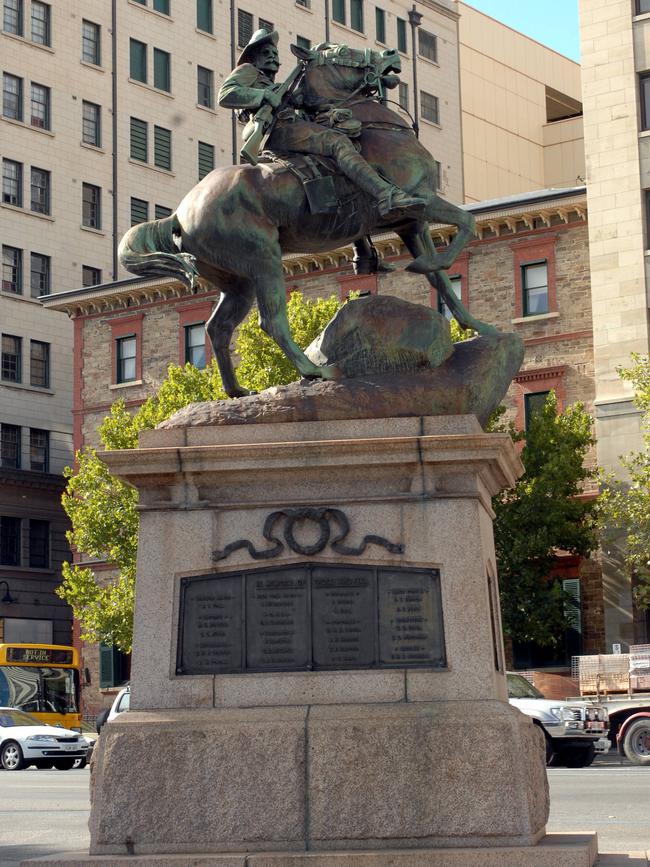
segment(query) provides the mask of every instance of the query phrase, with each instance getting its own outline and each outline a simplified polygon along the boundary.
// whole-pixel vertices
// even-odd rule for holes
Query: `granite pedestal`
[[[549,805],[542,732],[507,703],[490,498],[515,481],[522,468],[508,435],[483,433],[473,416],[219,426],[192,426],[144,433],[139,450],[105,454],[110,470],[139,488],[141,509],[131,711],[106,726],[95,752],[92,771],[91,855],[58,863],[110,864],[241,865],[264,867],[385,867],[431,867],[461,865],[591,866],[595,858],[595,834],[580,838],[544,837]],[[205,606],[221,607],[213,588],[232,586],[247,629],[260,576],[278,568],[281,577],[303,569],[310,582],[307,666],[295,671],[252,670],[280,658],[276,647],[256,656],[244,638],[240,671],[214,673],[240,639],[230,617],[226,644],[218,644],[224,621],[206,619]],[[356,651],[351,620],[343,618],[347,658],[334,654],[331,631],[325,657],[316,652],[315,579],[357,574],[377,593],[376,639],[366,668],[349,667]],[[426,594],[439,594],[434,644],[422,616]],[[417,592],[399,585],[403,572],[427,586]],[[322,662],[346,658],[348,668],[321,671]],[[188,620],[188,586],[202,616]],[[235,584],[196,583],[208,577],[229,575]],[[258,621],[265,635],[279,635],[268,618]],[[395,602],[388,615],[381,605],[382,591]]]

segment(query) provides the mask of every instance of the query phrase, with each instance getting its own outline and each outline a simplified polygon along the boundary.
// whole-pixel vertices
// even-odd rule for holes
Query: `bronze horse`
[[[400,66],[397,51],[367,51],[329,45],[303,54],[305,72],[299,88],[305,109],[316,110],[324,105],[350,109],[363,126],[359,140],[363,156],[390,181],[426,200],[426,207],[417,213],[417,219],[380,219],[373,202],[342,177],[335,177],[337,191],[346,204],[335,214],[311,214],[301,181],[290,171],[278,164],[239,165],[214,169],[187,194],[170,217],[136,225],[125,234],[119,248],[119,260],[126,269],[143,277],[173,276],[192,288],[198,276],[220,289],[221,297],[206,326],[227,395],[235,397],[250,393],[238,383],[230,354],[231,337],[256,300],[261,328],[275,341],[303,377],[332,379],[338,376],[336,368],[315,366],[292,339],[288,326],[282,255],[289,252],[324,252],[349,243],[378,230],[394,229],[416,260],[408,267],[426,274],[430,283],[440,292],[460,325],[485,333],[495,330],[470,316],[453,292],[445,272],[474,233],[473,215],[437,196],[435,162],[403,119],[375,98],[382,81],[394,85]],[[450,244],[438,253],[427,226],[430,222],[456,225],[459,230]]]

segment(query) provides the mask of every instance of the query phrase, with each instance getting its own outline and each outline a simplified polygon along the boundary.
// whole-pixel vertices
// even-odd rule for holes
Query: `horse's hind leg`
[[[291,363],[304,378],[316,378],[331,379],[337,377],[334,368],[325,366],[320,367],[311,362],[291,337],[287,315],[286,302],[286,292],[281,267],[275,268],[267,264],[263,273],[256,276],[254,282],[259,316],[260,326],[264,332],[276,342]]]
[[[254,298],[254,291],[248,282],[240,281],[230,287],[227,292],[222,291],[219,301],[206,325],[206,329],[212,345],[214,354],[221,376],[224,389],[229,397],[239,397],[254,393],[244,388],[238,383],[230,351],[230,345],[235,328],[241,323],[251,309]]]
[[[462,328],[475,330],[479,334],[493,334],[498,333],[497,329],[473,317],[465,308],[452,289],[450,281],[445,271],[439,270],[428,270],[426,274],[427,280],[443,297],[453,316]],[[435,245],[431,237],[427,223],[415,222],[397,230],[400,237],[414,257],[432,258],[437,256]]]

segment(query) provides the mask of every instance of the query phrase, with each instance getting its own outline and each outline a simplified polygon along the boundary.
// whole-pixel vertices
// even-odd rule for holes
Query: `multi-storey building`
[[[581,25],[586,166],[590,224],[590,260],[594,333],[595,413],[599,463],[606,471],[621,472],[618,456],[642,447],[638,414],[632,403],[631,386],[619,378],[616,368],[630,365],[632,353],[647,354],[650,348],[649,300],[650,296],[650,4],[647,0],[581,0]],[[650,616],[632,605],[630,576],[617,569],[614,545],[605,565],[605,590],[608,603],[607,632],[608,650],[612,643],[646,641]]]

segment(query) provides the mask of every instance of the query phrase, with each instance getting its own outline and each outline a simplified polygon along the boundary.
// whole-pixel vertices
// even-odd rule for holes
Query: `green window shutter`
[[[197,28],[209,33],[213,33],[213,17],[212,0],[197,0]]]
[[[581,588],[579,579],[564,579],[562,583],[563,590],[572,596],[573,601],[567,600],[565,604],[565,615],[571,624],[571,628],[581,635],[582,630],[581,615]]]
[[[397,44],[398,50],[402,53],[407,53],[407,39],[406,20],[397,17]]]
[[[147,82],[147,45],[135,39],[130,39],[130,77],[131,79],[145,83]]]
[[[153,0],[153,6],[154,10],[162,13],[166,15],[170,15],[170,0]]]
[[[154,126],[154,165],[167,170],[171,170],[172,161],[171,146],[171,131],[161,127]]]
[[[100,688],[108,688],[115,685],[116,669],[116,659],[114,647],[102,643],[99,646],[99,666],[100,672],[99,676],[100,682]]]
[[[386,40],[385,19],[385,11],[379,7],[375,7],[376,31],[376,41],[385,44]]]
[[[350,27],[359,32],[364,32],[363,0],[350,0]]]
[[[169,53],[154,47],[154,87],[161,90],[169,92],[171,89],[171,75],[170,71],[171,65],[171,58]]]
[[[333,0],[332,7],[332,16],[333,20],[339,23],[346,24],[345,5],[345,0]]]
[[[148,221],[149,202],[131,196],[131,226],[140,223]]]
[[[155,219],[157,220],[165,218],[172,214],[172,209],[155,203]]]
[[[199,141],[198,146],[198,168],[199,180],[202,178],[214,169],[214,145]]]
[[[144,162],[147,162],[148,142],[148,126],[146,122],[131,116],[130,123],[130,158]]]
[[[237,29],[238,35],[237,39],[239,48],[247,45],[253,34],[254,20],[252,14],[242,9],[238,9]]]

